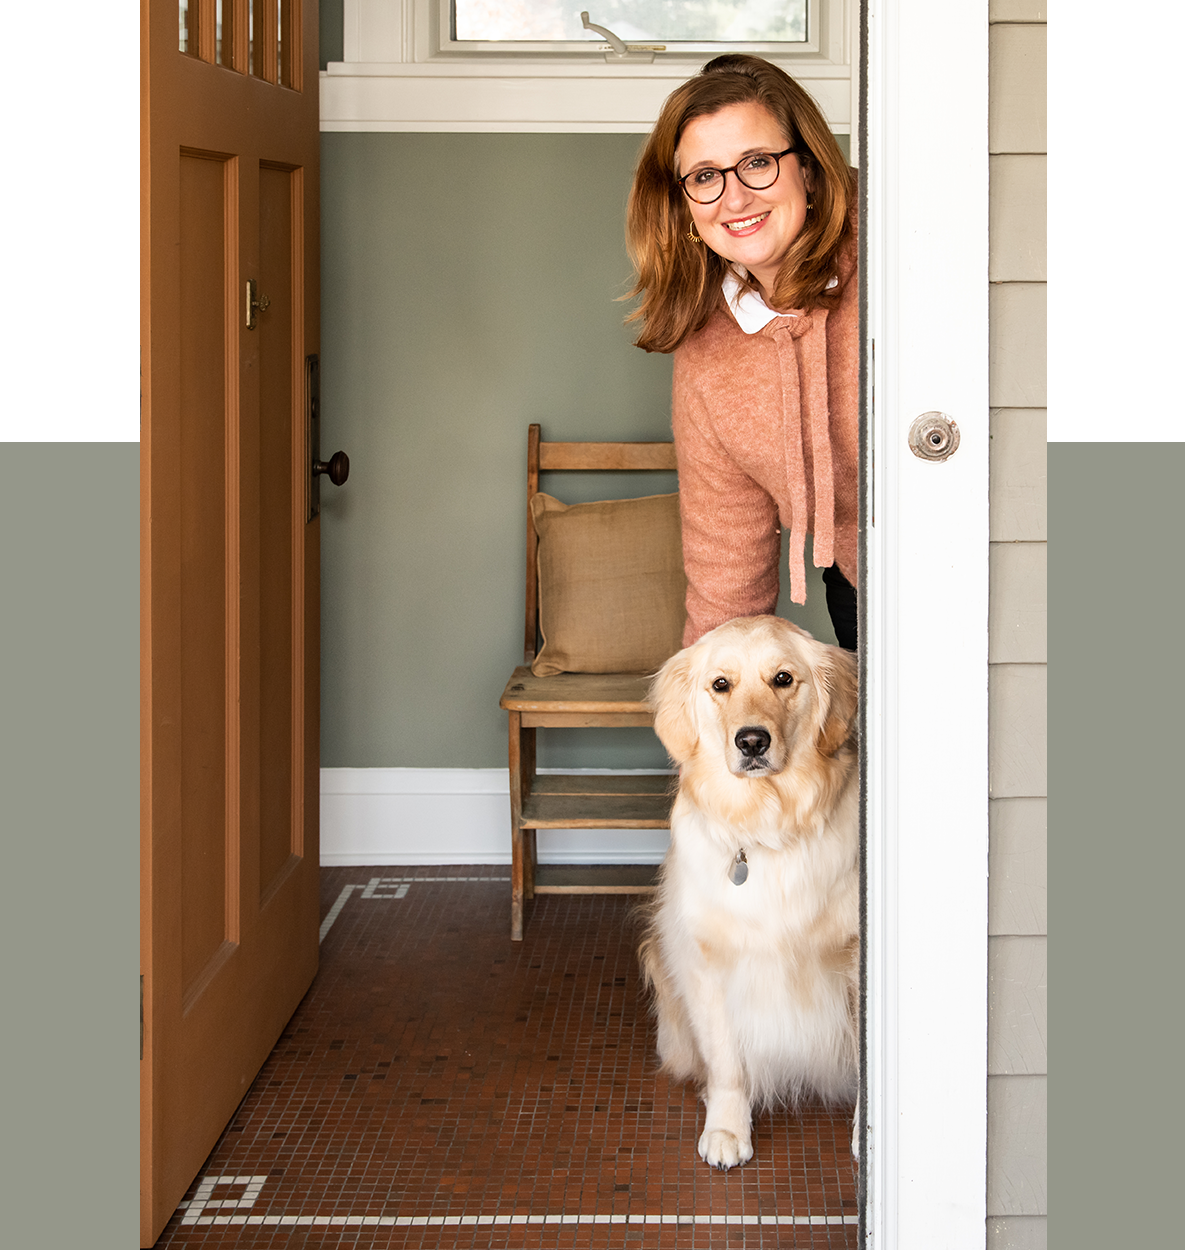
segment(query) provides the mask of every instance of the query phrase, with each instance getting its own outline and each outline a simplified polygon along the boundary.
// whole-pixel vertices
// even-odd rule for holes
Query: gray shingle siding
[[[1045,370],[1045,6],[1038,0],[990,0],[989,158],[991,171],[990,212],[990,620],[989,627],[990,761],[989,968],[987,1250],[1043,1250],[1046,1245],[1046,815]]]

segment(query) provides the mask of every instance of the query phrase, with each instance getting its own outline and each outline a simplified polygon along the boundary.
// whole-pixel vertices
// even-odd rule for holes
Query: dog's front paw
[[[698,1150],[701,1157],[707,1164],[720,1170],[726,1170],[746,1162],[754,1156],[751,1140],[748,1135],[742,1138],[725,1129],[706,1128],[699,1139]]]

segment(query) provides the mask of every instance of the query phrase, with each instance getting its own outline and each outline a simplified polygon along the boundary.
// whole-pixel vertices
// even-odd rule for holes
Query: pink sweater
[[[824,568],[834,563],[854,586],[857,579],[859,330],[854,238],[838,275],[845,285],[837,308],[776,317],[758,332],[747,335],[724,307],[674,352],[672,419],[678,464],[684,562],[688,583],[685,646],[730,618],[774,612],[779,590],[780,526],[790,528],[789,567],[793,602],[805,602],[805,535],[814,534],[814,565]]]

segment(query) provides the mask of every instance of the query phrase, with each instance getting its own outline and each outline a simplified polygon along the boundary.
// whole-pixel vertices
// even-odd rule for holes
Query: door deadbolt
[[[256,312],[266,311],[270,304],[270,298],[265,295],[257,295],[257,288],[255,279],[248,279],[246,283],[246,329],[251,330],[256,329]]]
[[[310,462],[310,472],[307,482],[307,504],[306,521],[312,521],[320,512],[320,485],[322,476],[327,476],[334,485],[341,486],[348,479],[350,468],[349,458],[344,451],[337,451],[326,462],[320,459],[320,412],[319,357],[314,354],[306,357],[306,448]]]
[[[911,425],[908,437],[909,446],[914,455],[925,460],[940,462],[952,456],[959,446],[960,436],[957,424],[945,414],[937,411],[930,411],[919,416]]]

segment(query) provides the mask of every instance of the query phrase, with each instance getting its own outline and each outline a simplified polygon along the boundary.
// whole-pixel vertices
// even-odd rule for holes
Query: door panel
[[[225,488],[226,422],[226,255],[234,246],[234,236],[228,242],[227,163],[216,156],[181,152],[180,165],[180,379],[179,400],[180,550],[174,585],[180,600],[179,674],[180,678],[180,799],[182,966],[182,998],[190,999],[225,942],[232,939],[227,922],[226,769],[227,747],[226,700]]]
[[[189,53],[179,51],[176,0],[145,0],[142,254],[144,393],[142,447],[142,950],[145,1022],[142,1067],[142,1246],[151,1244],[191,1182],[311,981],[317,965],[317,617],[319,520],[305,521],[305,359],[317,351],[317,130],[316,3],[257,7],[254,46],[247,39],[246,4],[225,5],[221,55],[214,39],[213,0],[189,0]],[[247,324],[246,280],[254,279],[258,304],[252,329]]]
[[[260,897],[266,897],[293,854],[299,855],[298,827],[293,820],[293,615],[290,608],[294,578],[292,533],[294,497],[292,466],[295,435],[304,433],[293,429],[293,296],[294,272],[292,238],[300,235],[300,222],[293,223],[293,170],[262,164],[259,173],[260,290],[268,295],[271,305],[259,319],[260,418],[259,423],[259,562],[260,596],[259,645],[260,679]]]

